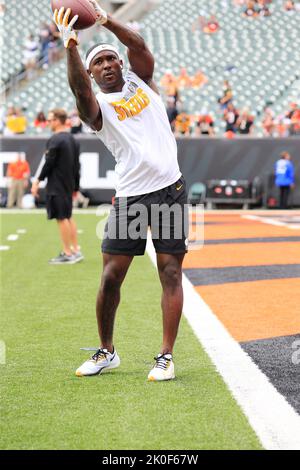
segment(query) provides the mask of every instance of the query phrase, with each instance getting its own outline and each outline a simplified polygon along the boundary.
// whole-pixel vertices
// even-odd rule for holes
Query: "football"
[[[57,9],[58,11],[61,7],[65,7],[65,11],[69,8],[71,8],[71,14],[69,18],[69,22],[77,14],[79,17],[74,26],[74,30],[81,30],[86,29],[94,25],[96,21],[97,17],[94,9],[88,0],[51,0],[51,6],[53,13]]]

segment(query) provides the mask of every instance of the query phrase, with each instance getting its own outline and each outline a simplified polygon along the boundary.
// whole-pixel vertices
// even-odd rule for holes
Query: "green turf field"
[[[122,300],[117,317],[115,343],[121,359],[121,367],[99,377],[77,378],[73,372],[89,356],[79,347],[98,346],[94,304],[101,270],[100,243],[96,236],[96,225],[99,220],[95,215],[75,215],[79,227],[84,233],[78,237],[85,256],[84,263],[66,266],[49,266],[46,261],[60,252],[55,222],[48,222],[44,215],[16,215],[6,214],[1,216],[1,244],[11,246],[10,251],[1,251],[1,327],[0,340],[5,341],[7,350],[6,365],[0,365],[1,383],[1,414],[0,449],[250,449],[261,449],[260,443],[186,322],[182,321],[174,355],[177,379],[171,382],[163,383],[146,382],[147,375],[153,363],[153,358],[159,351],[161,336],[160,289],[155,270],[147,255],[135,259],[124,285]],[[6,236],[21,228],[28,230],[16,241],[7,243]]]

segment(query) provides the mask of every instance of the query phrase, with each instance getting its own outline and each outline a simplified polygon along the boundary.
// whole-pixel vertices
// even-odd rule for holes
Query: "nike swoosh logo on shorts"
[[[176,190],[179,191],[183,186],[183,184],[182,184],[178,187],[176,187]]]

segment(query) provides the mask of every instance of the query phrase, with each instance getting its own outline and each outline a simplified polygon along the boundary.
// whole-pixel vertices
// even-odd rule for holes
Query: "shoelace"
[[[99,348],[93,356],[92,355],[92,360],[98,361],[98,360],[102,355],[105,360],[106,358],[108,353],[109,352],[101,348],[100,349]]]
[[[155,366],[156,368],[160,368],[164,370],[166,370],[168,366],[168,365],[172,359],[166,358],[165,355],[161,355],[163,356],[158,356],[154,358],[156,362]]]

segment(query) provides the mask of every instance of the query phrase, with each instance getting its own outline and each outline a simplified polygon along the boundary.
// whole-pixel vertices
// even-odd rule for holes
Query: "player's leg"
[[[156,362],[153,368],[148,375],[148,380],[153,381],[160,381],[174,379],[175,375],[172,353],[177,334],[182,312],[183,302],[182,273],[182,265],[184,254],[167,254],[157,253],[157,262],[158,270],[163,292],[161,301],[163,320],[163,339],[160,354],[155,358]]]
[[[12,208],[14,205],[17,199],[17,194],[16,181],[14,180],[12,180],[10,184],[10,186],[8,190],[8,199],[7,206],[8,208]]]
[[[56,219],[58,226],[60,237],[62,243],[63,251],[55,258],[50,259],[49,262],[51,264],[73,264],[77,262],[77,261],[71,250],[71,229],[69,220],[70,220],[72,213],[72,197],[67,196],[63,195],[56,195],[52,196],[48,196],[46,202],[47,211],[48,215],[48,219]]]
[[[111,352],[113,351],[113,330],[116,311],[120,301],[120,292],[121,286],[134,256],[122,255],[113,255],[105,253],[103,255],[103,269],[101,281],[97,297],[96,310],[98,329],[101,346]]]
[[[69,219],[64,219],[60,220],[58,219],[57,221],[61,240],[63,248],[63,252],[68,256],[72,256],[71,245],[71,233]]]
[[[77,228],[76,222],[75,222],[73,218],[70,218],[69,221],[70,232],[70,236],[72,251],[75,257],[77,262],[82,261],[84,258],[82,254],[78,245]]]
[[[113,333],[116,311],[120,301],[120,292],[121,286],[133,258],[133,256],[123,255],[114,255],[103,253],[103,271],[96,304],[96,312],[99,336],[100,338],[100,347],[93,356],[79,367],[76,371],[76,376],[87,376],[96,375],[106,371],[110,370],[119,366],[120,360],[116,350],[114,349],[113,340]]]
[[[17,207],[21,209],[22,207],[22,202],[24,194],[24,181],[22,180],[18,180],[17,183]]]
[[[188,217],[187,196],[185,188],[185,181],[182,176],[177,182],[158,192],[158,200],[161,210],[161,216],[155,217],[151,214],[151,227],[153,243],[157,254],[157,262],[158,270],[163,292],[161,301],[163,318],[163,339],[161,351],[156,358],[156,362],[153,368],[148,375],[148,380],[158,381],[165,380],[169,380],[175,378],[174,366],[172,355],[174,345],[182,312],[183,300],[182,277],[182,264],[187,248],[186,244],[188,236]],[[157,239],[157,231],[159,235]]]
[[[157,256],[157,263],[159,275],[162,287],[162,297],[161,302],[163,317],[163,341],[160,353],[164,354],[168,353],[172,354],[175,341],[182,312],[183,302],[182,273],[182,265],[184,254],[165,254],[159,253]]]
[[[283,201],[283,207],[284,209],[288,209],[288,204],[290,188],[289,186],[285,186],[284,188]]]

